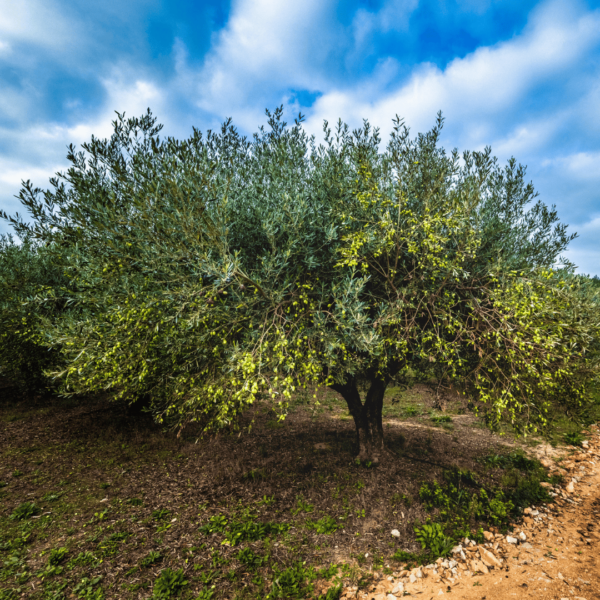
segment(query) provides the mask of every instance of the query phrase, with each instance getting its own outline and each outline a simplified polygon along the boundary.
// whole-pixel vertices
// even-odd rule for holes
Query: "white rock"
[[[569,482],[565,489],[568,493],[573,493],[574,491],[574,486],[573,482]]]
[[[506,542],[512,544],[517,544],[518,541],[517,538],[515,538],[511,536],[507,536],[506,538]]]
[[[411,583],[415,583],[417,581],[417,577],[415,575],[411,573],[410,577],[409,578],[409,582]]]
[[[523,542],[525,542],[527,539],[527,537],[525,533],[524,532],[520,532],[518,535],[519,540]]]
[[[462,546],[460,545],[456,545],[458,546],[453,547],[451,553],[454,554],[458,554],[462,552]]]
[[[391,591],[392,594],[397,595],[402,595],[404,592],[404,583],[400,582],[398,582]]]
[[[396,529],[395,529],[391,531],[391,535],[394,537],[399,538],[400,536],[400,532]]]
[[[395,595],[391,594],[387,594],[386,599],[387,600],[397,600]]]

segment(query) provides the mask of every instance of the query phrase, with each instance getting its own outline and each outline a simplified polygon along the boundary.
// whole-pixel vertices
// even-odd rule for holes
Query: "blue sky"
[[[217,129],[228,116],[242,134],[250,135],[266,122],[265,109],[283,105],[288,123],[301,111],[306,116],[305,129],[321,142],[323,119],[334,125],[339,117],[353,129],[365,118],[380,128],[384,150],[396,113],[416,132],[429,130],[439,109],[446,118],[443,146],[477,150],[489,145],[503,163],[512,156],[528,166],[528,175],[546,204],[556,204],[561,219],[580,235],[567,254],[584,273],[600,274],[600,0],[366,0],[289,2],[284,0],[139,0],[91,2],[80,0],[0,0],[0,207],[10,213],[22,210],[16,196],[23,178],[47,188],[49,176],[66,167],[66,145],[110,135],[115,110],[139,117],[149,106],[165,127],[163,134],[186,138],[193,129]],[[10,229],[0,221],[0,233]]]

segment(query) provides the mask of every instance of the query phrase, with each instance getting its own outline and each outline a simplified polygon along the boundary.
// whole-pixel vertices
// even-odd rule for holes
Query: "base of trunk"
[[[354,380],[350,379],[346,384],[332,386],[334,390],[339,392],[347,402],[350,413],[353,417],[356,426],[358,451],[357,460],[378,463],[385,450],[382,421],[382,410],[384,393],[388,383],[379,379],[372,379],[364,404],[361,401],[359,393]]]

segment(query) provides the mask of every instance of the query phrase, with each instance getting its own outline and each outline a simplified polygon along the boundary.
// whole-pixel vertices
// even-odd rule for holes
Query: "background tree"
[[[69,151],[70,169],[51,181],[53,189],[43,192],[26,183],[19,197],[34,219],[32,226],[5,214],[17,232],[45,243],[65,267],[70,289],[62,293],[74,310],[45,318],[44,330],[51,347],[59,349],[66,366],[52,370],[65,395],[111,389],[117,399],[150,396],[156,419],[178,425],[200,420],[207,428],[230,425],[244,408],[259,400],[269,401],[284,416],[291,396],[299,387],[328,386],[343,395],[356,426],[360,458],[377,458],[383,448],[382,409],[385,390],[392,380],[411,381],[417,376],[452,382],[486,409],[491,427],[504,417],[523,430],[546,424],[553,409],[575,411],[585,403],[587,389],[598,373],[598,299],[571,274],[571,265],[553,266],[571,239],[555,213],[535,199],[534,187],[524,182],[525,170],[513,160],[502,170],[488,147],[484,152],[446,153],[438,144],[443,121],[439,114],[434,129],[413,139],[397,117],[386,152],[379,153],[379,133],[367,124],[352,133],[339,121],[334,135],[324,122],[325,144],[316,148],[301,127],[302,116],[287,130],[279,107],[269,118],[270,133],[261,128],[252,143],[239,136],[228,119],[218,136],[209,130],[206,141],[196,129],[188,140],[159,139],[160,128],[151,114],[128,120],[117,113],[112,139],[83,144],[83,152]],[[37,297],[39,305],[54,299]]]
[[[0,235],[0,374],[25,393],[42,393],[53,387],[53,380],[44,372],[63,363],[61,353],[56,347],[50,347],[43,326],[45,319],[68,309],[59,297],[57,302],[55,291],[65,287],[69,283],[54,256],[27,235],[18,243],[9,235]],[[42,306],[38,301],[40,297],[48,298]]]

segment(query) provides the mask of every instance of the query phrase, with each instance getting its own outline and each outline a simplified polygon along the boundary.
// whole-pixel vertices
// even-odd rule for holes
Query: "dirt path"
[[[451,598],[469,600],[510,600],[522,598],[532,598],[538,600],[600,600],[600,430],[596,426],[591,428],[588,448],[574,454],[562,463],[563,469],[554,468],[565,476],[563,487],[553,489],[557,494],[555,505],[530,509],[522,524],[515,529],[510,539],[499,534],[487,533],[488,542],[479,546],[462,543],[454,558],[445,568],[440,558],[434,568],[425,568],[395,573],[396,577],[384,578],[367,593],[351,588],[345,589],[342,598],[392,600],[405,596],[412,596],[429,600],[449,594]]]

